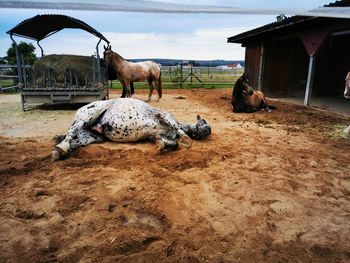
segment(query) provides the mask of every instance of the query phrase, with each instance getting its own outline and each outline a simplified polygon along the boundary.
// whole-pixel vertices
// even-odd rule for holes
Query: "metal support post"
[[[309,106],[311,101],[312,88],[313,82],[314,72],[315,62],[315,58],[314,56],[310,56],[309,64],[307,81],[305,95],[304,100],[304,104],[305,106]]]
[[[99,45],[102,39],[100,38],[96,46],[96,50],[97,66],[97,80],[98,82],[102,82],[101,70],[100,65],[99,47]]]

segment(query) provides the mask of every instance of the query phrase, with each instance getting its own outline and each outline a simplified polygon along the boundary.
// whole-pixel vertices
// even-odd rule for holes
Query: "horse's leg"
[[[173,115],[167,112],[159,112],[156,116],[158,119],[160,123],[160,124],[168,126],[174,130],[175,132],[175,137],[178,135],[180,137],[179,144],[187,148],[190,148],[192,144],[192,141],[190,137],[181,129],[182,127],[174,117]]]
[[[250,104],[246,104],[244,108],[244,112],[249,113],[257,112],[258,110],[257,108]]]
[[[250,107],[249,99],[245,97],[242,96],[240,99],[233,98],[232,103],[233,107],[233,111],[237,113],[251,112]]]
[[[82,146],[85,146],[95,142],[100,142],[104,141],[103,137],[88,130],[83,128],[84,129],[79,129],[76,134],[70,141],[69,145],[69,149],[63,149],[57,145],[55,150],[53,151],[52,152],[52,159],[55,161],[63,158],[67,156],[69,152],[73,151],[72,150]]]
[[[264,97],[264,95],[263,93],[261,96],[261,108],[267,111],[267,112],[271,112],[270,106],[269,108],[265,95]]]
[[[93,102],[79,109],[76,114],[73,123],[69,129],[65,137],[60,143],[55,146],[60,151],[67,154],[70,150],[72,141],[78,137],[82,129],[88,129],[94,125],[98,119],[108,108],[114,101],[112,99],[107,101],[99,101]]]
[[[160,98],[162,98],[162,86],[161,75],[161,71],[159,71],[159,76],[158,78],[154,76],[154,79],[155,85],[157,89],[158,96],[158,100],[159,102]]]
[[[126,96],[126,89],[124,81],[120,81],[122,85],[122,93],[121,98],[125,98]]]
[[[121,98],[125,98],[127,93],[125,84],[123,84],[123,90]],[[131,95],[135,94],[134,93],[134,83],[132,82],[130,82],[130,87]]]
[[[126,92],[126,97],[129,97],[130,99],[131,95],[130,84],[132,82],[125,80],[124,80]]]
[[[153,79],[154,78],[150,77],[148,79],[149,88],[150,90],[149,95],[147,101],[147,102],[151,101],[151,97],[153,93],[154,88],[153,83]]]
[[[122,90],[122,94],[120,98],[125,98],[126,96],[126,91],[124,87]]]
[[[131,95],[135,94],[134,93],[134,83],[132,82],[130,82]]]
[[[251,113],[256,112],[259,110],[257,108],[250,106],[249,105],[248,112]]]
[[[159,80],[155,79],[154,80],[155,87],[157,87],[158,98],[157,101],[159,101],[161,97],[161,92],[159,87],[160,83]]]
[[[161,135],[157,136],[153,139],[156,142],[157,148],[160,151],[174,150],[178,149],[178,143],[174,140],[168,138],[164,136],[159,136]]]

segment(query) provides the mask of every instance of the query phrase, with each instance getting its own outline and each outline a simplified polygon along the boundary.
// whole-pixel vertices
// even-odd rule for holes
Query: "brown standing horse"
[[[133,84],[133,82],[139,82],[147,80],[149,85],[150,90],[148,98],[150,102],[154,87],[153,81],[157,89],[158,95],[158,100],[162,97],[162,93],[161,76],[160,66],[156,63],[151,61],[147,61],[135,63],[127,61],[117,53],[112,51],[110,46],[105,47],[104,55],[104,59],[107,64],[112,65],[116,73],[117,77],[121,83],[123,87],[123,95],[125,89],[126,97],[131,97],[131,90],[130,88]]]

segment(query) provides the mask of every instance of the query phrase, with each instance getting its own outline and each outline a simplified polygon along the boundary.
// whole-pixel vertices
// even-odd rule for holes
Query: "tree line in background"
[[[151,58],[149,59],[129,59],[133,62],[137,62],[147,60],[152,60],[164,66],[190,65],[197,67],[213,67],[225,65],[230,64],[239,64],[244,67],[244,61],[238,60],[197,60],[199,61],[191,60],[187,61],[176,59],[167,59]],[[34,52],[36,48],[31,43],[21,42],[18,44],[19,52],[23,55],[24,63],[28,65],[33,65],[37,58]],[[16,57],[15,46],[13,42],[7,52],[7,56],[3,58],[0,58],[0,64],[7,64],[16,65]]]
[[[34,44],[24,42],[20,42],[18,45],[18,49],[19,49],[21,55],[23,55],[24,63],[28,65],[33,65],[37,58],[34,52],[36,48],[32,45]],[[7,51],[7,56],[8,57],[0,58],[0,64],[9,64],[13,65],[17,63],[16,56],[15,45],[16,44],[12,43],[10,48]]]

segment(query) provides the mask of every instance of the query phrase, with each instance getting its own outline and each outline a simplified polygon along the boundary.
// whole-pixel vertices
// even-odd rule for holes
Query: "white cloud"
[[[167,58],[190,59],[198,60],[211,59],[244,59],[244,49],[238,45],[227,43],[227,38],[231,36],[248,30],[248,28],[222,28],[212,29],[199,29],[190,34],[179,33],[175,35],[170,34],[138,33],[120,33],[106,32],[102,33],[111,41],[112,48],[126,58]]]
[[[7,56],[7,51],[9,47],[10,47],[12,42],[10,38],[9,37],[7,38],[0,38],[0,50],[3,52],[0,52],[0,57],[5,56]]]
[[[227,43],[227,38],[250,29],[246,27],[240,27],[238,28],[204,28],[195,30],[193,33],[182,33],[172,34],[172,32],[166,33],[127,33],[101,32],[111,43],[113,50],[117,52],[122,56],[126,58],[162,58],[185,59],[195,60],[228,59],[244,59],[244,48],[236,44]],[[43,46],[45,54],[68,54],[91,55],[95,53],[95,49],[98,39],[90,34],[77,30],[71,30],[70,32],[56,34],[42,41],[41,45]],[[104,41],[100,47],[100,55],[102,55]],[[40,49],[36,48],[37,55],[40,56]]]

